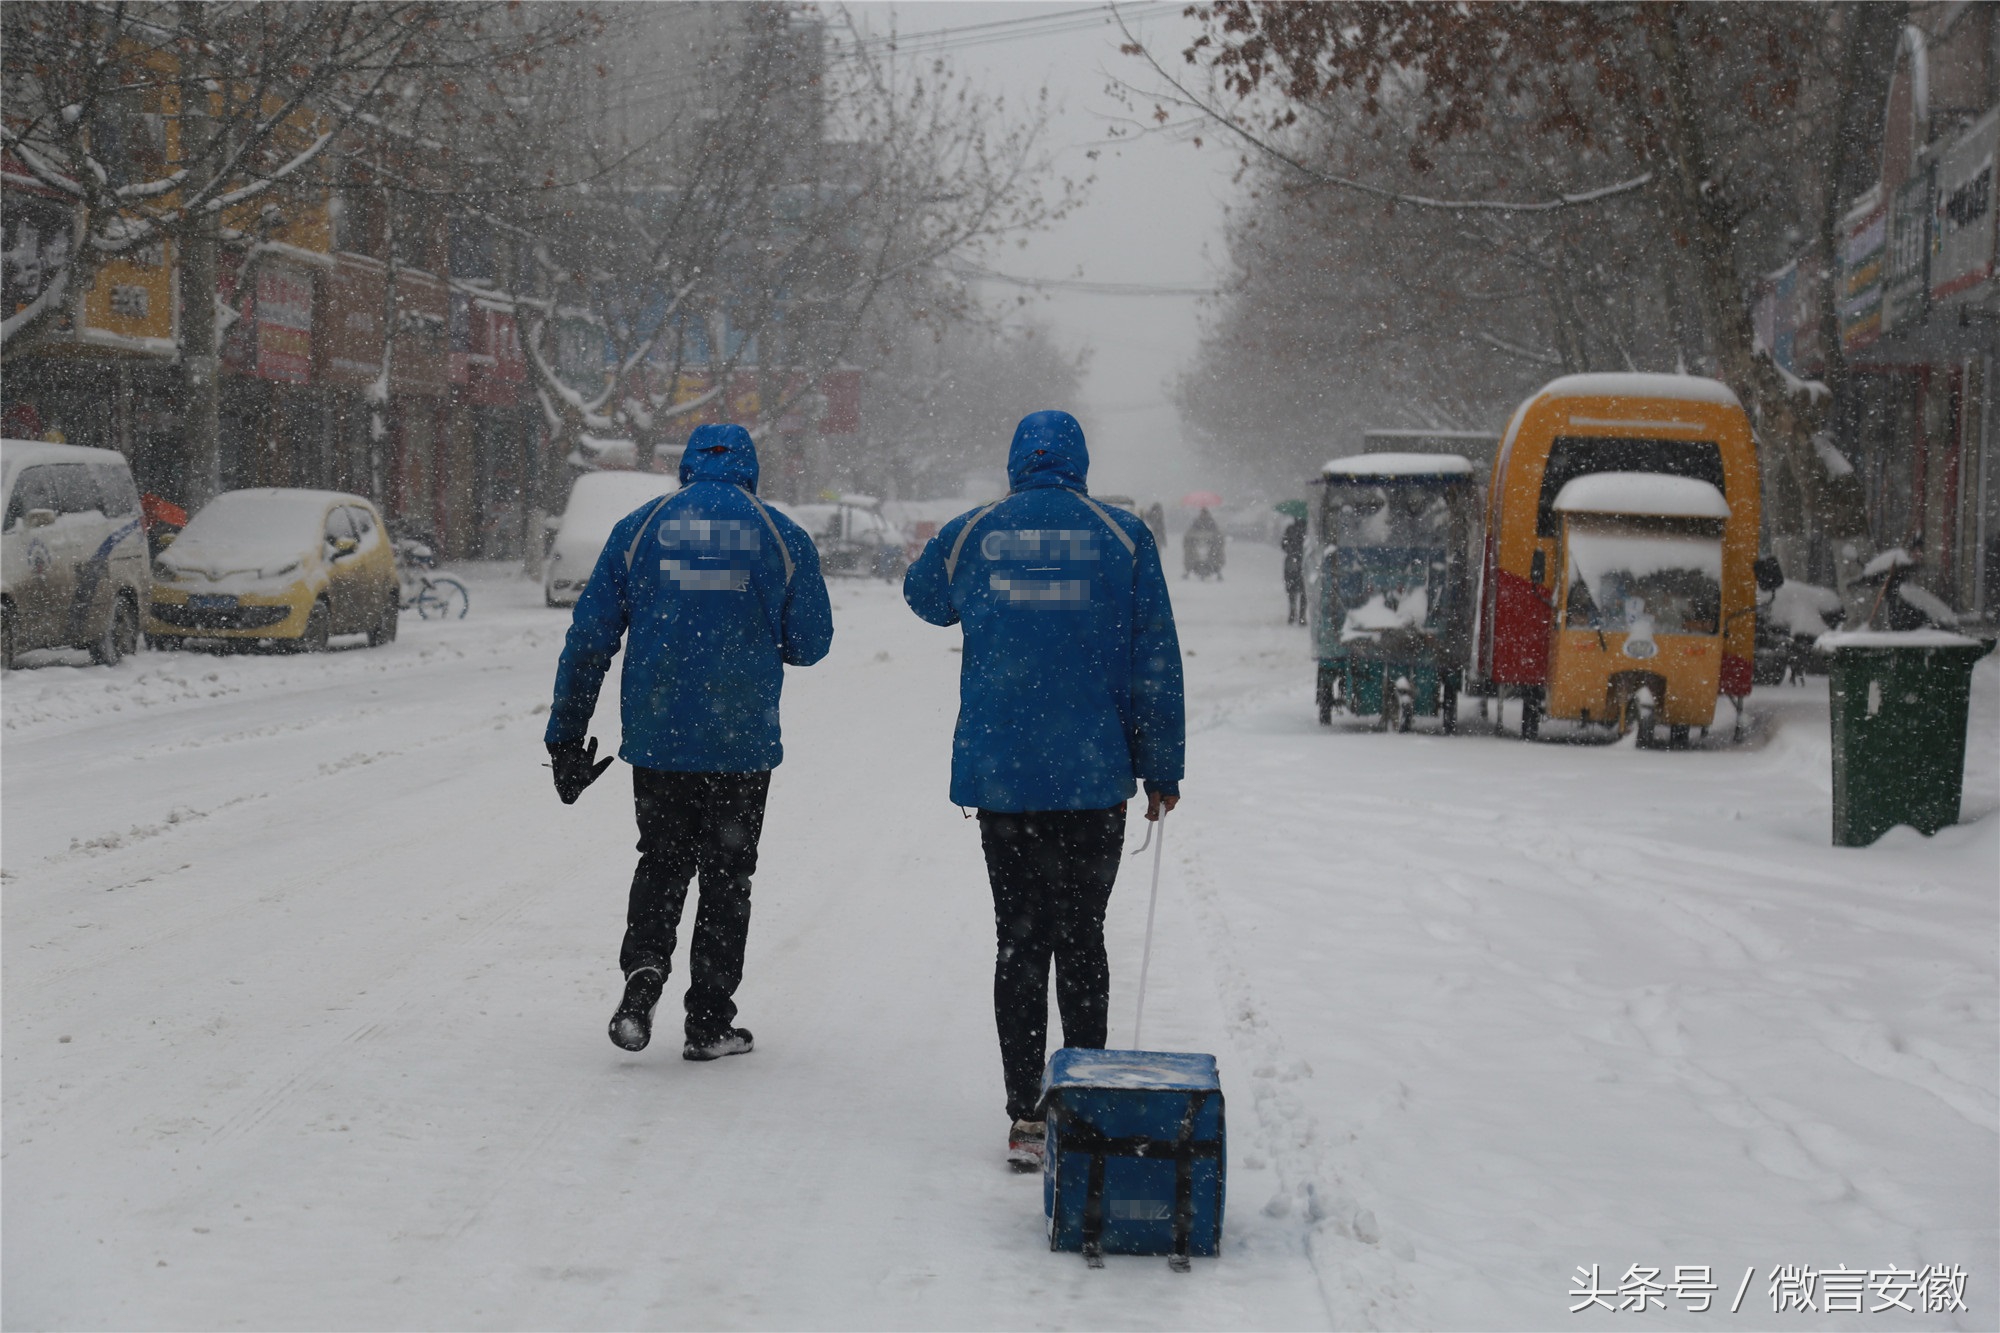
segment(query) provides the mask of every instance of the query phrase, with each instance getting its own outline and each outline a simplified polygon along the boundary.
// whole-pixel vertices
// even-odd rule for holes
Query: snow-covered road
[[[538,738],[566,616],[542,608],[536,586],[486,570],[463,623],[406,622],[397,645],[307,658],[146,654],[115,669],[48,666],[6,677],[4,722],[4,1310],[6,1327],[1397,1327],[1852,1326],[1851,1315],[1771,1313],[1773,1269],[1965,1266],[1964,1312],[1874,1315],[1872,1326],[1990,1328],[2000,1323],[2000,1002],[2000,667],[1978,673],[1964,825],[1926,841],[1902,830],[1866,852],[1830,848],[1824,684],[1757,695],[1750,743],[1681,753],[1315,727],[1302,633],[1284,628],[1274,550],[1239,545],[1226,584],[1174,583],[1191,685],[1188,801],[1170,824],[1146,1044],[1217,1052],[1233,1114],[1225,1257],[1177,1279],[1157,1260],[1112,1260],[1102,1273],[1044,1248],[1038,1180],[1008,1175],[990,1004],[991,919],[975,829],[944,798],[958,635],[919,624],[885,584],[837,584],[835,652],[786,684],[787,760],[773,783],[741,1009],[757,1053],[703,1067],[678,1059],[673,983],[655,1048],[631,1057],[605,1041],[634,832],[622,765],[570,809],[551,793]],[[1615,1284],[1630,1266],[1709,1265],[1726,1308],[1747,1265],[1756,1270],[1739,1314],[1568,1312],[1580,1264]],[[1129,1032],[1146,889],[1136,861],[1112,900],[1113,1040]],[[618,734],[611,688],[596,733]]]

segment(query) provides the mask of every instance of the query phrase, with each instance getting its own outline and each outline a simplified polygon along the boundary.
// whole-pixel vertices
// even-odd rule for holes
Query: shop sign
[[[100,265],[83,300],[82,341],[129,347],[143,343],[147,349],[169,354],[173,351],[174,321],[173,268],[166,262],[165,243],[157,241],[109,259]]]
[[[1840,323],[1843,348],[1852,353],[1873,344],[1881,335],[1883,270],[1889,208],[1880,200],[1879,191],[1873,191],[1844,220],[1842,241]]]
[[[860,430],[861,394],[861,370],[854,368],[843,368],[829,373],[821,380],[821,391],[825,401],[825,413],[818,425],[819,431],[826,434],[850,434]]]
[[[519,389],[526,379],[526,365],[515,322],[512,314],[485,308],[474,301],[469,313],[471,351],[469,355],[473,401],[482,405],[504,406],[516,403]]]
[[[1898,332],[1920,321],[1928,311],[1930,284],[1930,236],[1932,171],[1930,163],[1919,163],[1908,178],[1894,191],[1889,213],[1883,264],[1884,273],[1880,321],[1883,334]]]
[[[359,387],[373,383],[381,372],[384,269],[379,264],[342,254],[327,280],[324,300],[320,303],[316,343],[322,380]]]
[[[395,280],[395,336],[390,355],[390,385],[395,392],[442,397],[449,391],[449,294],[444,284],[428,274],[406,269],[398,271]]]
[[[256,338],[255,374],[262,378],[289,383],[306,383],[311,379],[314,284],[309,274],[287,265],[266,263],[258,269],[255,302]]]
[[[1994,273],[1996,238],[1994,195],[1996,150],[2000,150],[2000,110],[1990,111],[1943,153],[1938,161],[1933,231],[1934,245],[1931,267],[1931,293],[1938,302],[1956,296],[1989,281]]]

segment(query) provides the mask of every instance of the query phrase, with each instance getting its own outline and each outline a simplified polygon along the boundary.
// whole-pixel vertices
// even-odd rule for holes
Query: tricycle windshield
[[[1717,536],[1610,529],[1579,530],[1572,524],[1567,540],[1568,566],[1565,623],[1568,628],[1649,633],[1717,634],[1721,601],[1721,544]]]
[[[1365,632],[1395,629],[1435,630],[1447,608],[1442,588],[1449,557],[1453,521],[1445,490],[1435,486],[1352,485],[1333,488],[1327,498],[1327,527],[1333,548],[1334,597],[1340,609],[1343,640]]]
[[[1336,487],[1328,496],[1330,539],[1339,548],[1444,548],[1450,541],[1450,511],[1443,489],[1433,486],[1410,486],[1357,485]]]

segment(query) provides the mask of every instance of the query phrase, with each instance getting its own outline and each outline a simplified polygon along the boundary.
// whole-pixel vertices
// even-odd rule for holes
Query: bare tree
[[[1207,29],[1186,52],[1187,63],[1215,78],[1207,90],[1153,62],[1170,96],[1201,113],[1300,184],[1463,220],[1559,221],[1548,243],[1522,252],[1543,266],[1555,355],[1567,366],[1584,353],[1574,333],[1602,317],[1587,311],[1601,266],[1590,261],[1615,209],[1636,238],[1627,266],[1649,274],[1668,320],[1689,319],[1677,341],[1696,343],[1757,418],[1770,472],[1791,477],[1812,527],[1856,557],[1869,542],[1865,513],[1854,476],[1827,461],[1821,432],[1828,392],[1786,375],[1754,340],[1745,277],[1772,256],[1773,237],[1822,232],[1840,172],[1828,168],[1857,132],[1842,111],[1843,40],[1866,17],[1861,6],[1527,5],[1252,4],[1229,1],[1197,7]],[[1350,108],[1409,127],[1402,161],[1362,176],[1300,154],[1298,133],[1325,122],[1329,108]],[[1503,179],[1468,177],[1449,151],[1504,134],[1513,150],[1492,159],[1516,168]]]
[[[280,5],[183,0],[179,3],[23,3],[4,10],[6,108],[0,143],[42,187],[71,202],[75,242],[39,301],[8,319],[0,354],[11,356],[53,332],[66,296],[83,290],[102,259],[165,241],[175,249],[181,312],[182,426],[192,500],[200,504],[218,485],[219,340],[238,311],[218,301],[218,278],[225,244],[248,246],[251,269],[273,230],[324,199],[323,165],[352,134],[384,125],[421,90],[473,77],[498,77],[531,61],[545,36],[514,19],[504,4],[329,0]]]
[[[754,365],[761,433],[793,412],[812,408],[820,379],[841,362],[885,305],[940,314],[932,271],[948,256],[1059,216],[1074,194],[1045,195],[1039,107],[1016,120],[1002,103],[971,93],[939,65],[916,72],[882,54],[829,54],[821,22],[788,5],[723,8],[724,22],[695,33],[697,74],[683,81],[681,114],[657,114],[658,133],[647,133],[587,107],[557,111],[564,86],[544,90],[551,109],[502,130],[534,137],[480,156],[516,172],[517,188],[494,190],[495,209],[545,240],[534,247],[534,290],[474,284],[467,289],[516,309],[552,439],[571,447],[587,433],[630,437],[645,467],[691,414],[705,411]],[[590,163],[591,188],[560,200],[561,225],[549,225],[555,202],[533,188],[554,160]],[[590,330],[602,349],[584,384],[556,352],[556,337],[563,328]]]

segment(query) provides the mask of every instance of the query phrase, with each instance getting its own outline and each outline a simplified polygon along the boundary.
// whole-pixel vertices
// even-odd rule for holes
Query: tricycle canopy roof
[[[1713,484],[1691,478],[1640,472],[1604,472],[1576,477],[1563,486],[1552,505],[1557,512],[1615,514],[1640,516],[1727,519],[1731,511],[1721,492]]]
[[[1336,484],[1358,481],[1376,481],[1385,479],[1442,480],[1473,475],[1474,465],[1462,455],[1382,452],[1360,454],[1332,460],[1325,464],[1322,471],[1325,479]]]

